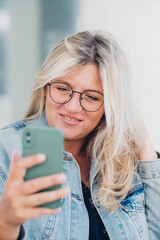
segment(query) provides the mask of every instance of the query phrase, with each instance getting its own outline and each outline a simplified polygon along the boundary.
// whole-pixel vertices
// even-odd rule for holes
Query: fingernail
[[[46,160],[46,156],[43,154],[38,154],[38,158],[39,162],[42,162]]]

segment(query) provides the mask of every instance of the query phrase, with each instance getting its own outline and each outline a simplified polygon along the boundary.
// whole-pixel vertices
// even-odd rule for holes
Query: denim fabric
[[[121,203],[119,209],[115,212],[111,214],[103,209],[99,204],[95,205],[100,216],[106,228],[111,240],[160,240],[160,231],[159,227],[160,219],[160,158],[159,160],[147,161],[139,161],[138,168],[134,175],[133,186],[132,190]],[[71,190],[71,194],[63,199],[62,204],[62,211],[55,215],[42,216],[38,218],[27,221],[21,228],[21,233],[18,239],[33,240],[88,240],[89,230],[89,220],[87,211],[84,202],[81,184],[80,170],[77,163],[70,153],[64,152],[63,169],[64,174],[67,176],[67,181],[64,185],[69,187]],[[22,132],[24,127],[29,125],[42,126],[48,126],[44,112],[40,119],[27,121],[23,121],[12,124],[0,130],[0,197],[1,195],[8,175],[12,152],[15,149],[19,150],[22,154]],[[94,180],[98,170],[92,163],[90,174],[91,195],[94,204],[96,190],[99,184]]]

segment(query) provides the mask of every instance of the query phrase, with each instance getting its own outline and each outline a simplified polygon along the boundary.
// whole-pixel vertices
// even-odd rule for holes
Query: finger
[[[60,213],[59,212],[63,209],[59,208],[53,209],[41,207],[37,208],[39,207],[30,209],[26,208],[21,211],[19,211],[19,219],[21,219],[21,222],[24,222],[28,220],[29,219],[36,218],[43,215],[54,214]]]
[[[24,198],[23,202],[23,206],[26,207],[33,207],[38,206],[45,203],[55,201],[59,199],[63,198],[69,194],[70,193],[70,189],[68,188],[59,188],[61,189],[57,189],[52,191],[47,191],[35,194],[32,195]]]
[[[25,157],[23,159],[20,163],[19,161],[20,166],[26,169],[27,169],[35,165],[42,163],[46,160],[46,158],[45,154],[40,153],[40,154],[33,155]]]
[[[26,195],[29,195],[33,193],[37,192],[46,188],[57,185],[64,183],[66,180],[66,176],[62,173],[60,174],[56,174],[49,176],[36,178],[36,179],[29,180],[25,182],[24,183],[21,187],[20,191],[22,191],[20,192]]]
[[[46,156],[43,154],[35,154],[37,155],[33,155],[22,158],[17,161],[15,159],[13,162],[10,173],[10,177],[13,179],[11,180],[15,180],[24,178],[25,174],[26,174],[26,170],[31,167],[42,163],[46,160]]]
[[[18,150],[14,150],[12,153],[12,158],[11,165],[14,164],[15,164],[19,161],[21,157],[19,151]]]
[[[12,158],[10,166],[10,171],[11,173],[12,169],[14,169],[16,164],[17,164],[21,157],[20,158],[20,154],[19,151],[15,150],[12,152]]]
[[[7,178],[7,183],[11,177],[14,173],[14,171],[16,168],[17,163],[19,162],[21,158],[20,154],[18,150],[14,150],[12,153],[12,158],[10,166],[9,175],[8,180]]]

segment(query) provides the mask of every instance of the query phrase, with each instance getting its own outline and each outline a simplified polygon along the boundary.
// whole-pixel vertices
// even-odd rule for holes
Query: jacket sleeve
[[[10,164],[10,158],[5,148],[4,149],[3,141],[0,141],[0,200],[3,193],[3,190],[7,179],[8,177],[9,170]],[[24,239],[25,235],[25,230],[23,226],[20,227],[20,232],[18,238],[18,240],[20,240]]]
[[[10,163],[10,159],[7,153],[7,152],[1,142],[0,143],[0,199],[4,188],[4,186],[6,182],[8,175]]]
[[[160,157],[159,159],[153,160],[151,161],[139,160],[137,169],[143,183],[144,187],[144,196],[145,212],[147,220],[149,233],[149,239],[152,240],[159,240],[160,238],[160,230],[159,226],[160,222]]]

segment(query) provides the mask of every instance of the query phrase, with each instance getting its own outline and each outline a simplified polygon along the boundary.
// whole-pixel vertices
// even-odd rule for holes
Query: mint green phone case
[[[47,127],[26,127],[23,132],[23,157],[36,154],[39,153],[44,153],[46,156],[46,161],[39,165],[34,166],[28,169],[24,178],[25,181],[39,177],[47,176],[53,174],[60,173],[62,172],[63,150],[63,142],[64,140],[62,131],[59,129]],[[61,199],[55,201],[46,203],[39,206],[50,208],[57,208],[61,206]],[[41,191],[45,191],[54,190],[61,187],[61,185],[57,185],[43,190]]]

